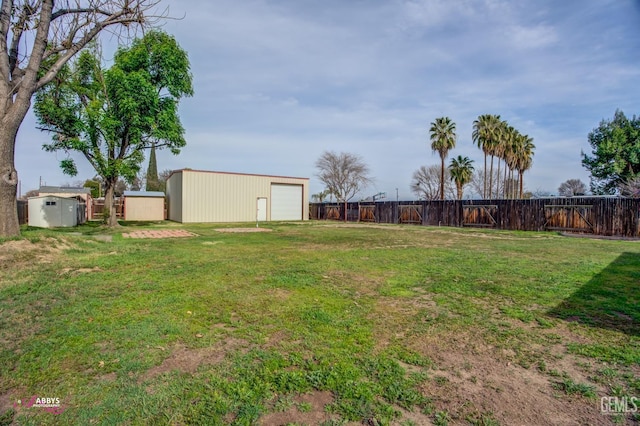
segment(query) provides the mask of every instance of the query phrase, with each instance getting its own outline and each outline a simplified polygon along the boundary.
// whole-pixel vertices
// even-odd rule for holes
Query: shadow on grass
[[[547,313],[552,316],[568,321],[578,322],[589,326],[616,330],[631,336],[640,336],[640,254],[625,252],[576,292],[553,309]]]

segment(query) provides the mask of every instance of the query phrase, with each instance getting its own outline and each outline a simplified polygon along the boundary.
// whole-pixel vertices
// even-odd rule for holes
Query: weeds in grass
[[[435,413],[434,418],[434,425],[437,426],[447,426],[451,420],[449,413],[445,411],[439,411]]]
[[[560,382],[556,382],[554,385],[555,388],[564,391],[568,395],[579,395],[583,396],[587,398],[596,398],[595,387],[592,385],[581,383],[575,383],[571,378],[566,378]]]

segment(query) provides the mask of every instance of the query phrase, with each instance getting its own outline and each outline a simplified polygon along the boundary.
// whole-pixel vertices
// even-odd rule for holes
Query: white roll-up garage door
[[[271,184],[271,220],[275,221],[282,220],[302,220],[303,210],[302,198],[303,198],[303,185],[275,184]]]

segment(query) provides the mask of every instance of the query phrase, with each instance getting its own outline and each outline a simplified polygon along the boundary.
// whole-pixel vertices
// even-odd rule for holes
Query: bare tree
[[[621,195],[626,197],[639,198],[640,196],[640,176],[633,178],[629,179],[619,186],[619,190]]]
[[[78,52],[103,31],[126,35],[137,28],[153,25],[162,16],[152,13],[161,0],[2,0],[0,11],[0,121],[2,125],[0,132],[0,238],[19,235],[16,200],[18,176],[15,166],[15,146],[17,133],[30,107],[33,94],[55,78],[64,65]]]
[[[345,215],[344,220],[347,221],[347,202],[352,198],[360,191],[368,186],[372,181],[369,175],[370,172],[368,167],[360,156],[349,153],[338,153],[325,151],[317,161],[315,165],[318,170],[317,176],[324,184],[329,192],[335,196],[338,202],[344,203],[345,209]]]
[[[497,170],[493,170],[493,176],[486,177],[492,173],[483,169],[476,169],[469,184],[472,190],[481,198],[483,193],[490,194],[498,194],[502,191],[504,182],[499,178]]]
[[[585,183],[578,179],[569,179],[561,184],[558,189],[558,194],[561,196],[572,197],[570,196],[585,195],[587,192],[587,187]]]
[[[441,168],[435,164],[430,166],[422,166],[413,173],[411,184],[411,190],[420,200],[440,200]],[[456,199],[455,186],[451,179],[451,175],[449,169],[445,168],[444,175],[444,189],[445,199]]]

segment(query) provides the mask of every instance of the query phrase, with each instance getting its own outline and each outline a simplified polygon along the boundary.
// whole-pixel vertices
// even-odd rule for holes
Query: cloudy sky
[[[409,200],[411,174],[422,165],[439,164],[439,157],[430,151],[428,127],[435,118],[448,115],[457,125],[458,141],[450,156],[464,155],[474,160],[477,168],[483,167],[483,154],[471,141],[472,123],[480,114],[498,114],[521,132],[533,137],[536,147],[533,167],[525,176],[526,189],[555,192],[561,182],[576,177],[588,184],[589,176],[581,165],[581,151],[588,151],[587,134],[619,108],[629,116],[640,114],[640,0],[631,0],[343,0],[163,0],[171,16],[182,19],[168,20],[163,29],[171,33],[188,53],[194,78],[195,96],[181,101],[181,118],[186,131],[187,146],[178,157],[162,151],[158,155],[159,170],[185,168],[305,177],[310,177],[312,194],[324,188],[317,178],[314,163],[324,150],[359,154],[370,167],[375,182],[362,196],[383,192]],[[87,163],[77,156],[80,174],[76,179],[64,176],[57,165],[66,154],[47,153],[39,149],[51,136],[35,130],[35,119],[28,117],[18,135],[16,161],[23,193],[38,186],[40,176],[47,185],[61,185],[94,175]]]

